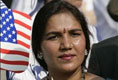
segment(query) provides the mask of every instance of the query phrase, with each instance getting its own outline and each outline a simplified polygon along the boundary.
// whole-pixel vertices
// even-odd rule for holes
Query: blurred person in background
[[[114,80],[118,80],[118,36],[114,36],[116,37],[112,37],[104,40],[98,43],[93,45],[91,52],[91,56],[90,58],[88,72],[90,72],[97,75],[101,76],[105,78],[110,78]],[[114,21],[118,23],[118,0],[110,0],[107,6],[107,8],[109,15]],[[118,25],[117,28],[115,29],[118,29]]]
[[[112,18],[114,20],[118,22],[118,4],[117,6],[118,0],[110,0],[108,5],[107,8],[109,14]]]
[[[11,8],[14,9],[24,12],[28,14],[32,17],[33,20],[38,10],[40,10],[40,9],[44,4],[44,0],[12,0],[12,3]]]
[[[98,75],[105,78],[109,78],[114,80],[118,80],[118,36],[114,36],[116,37],[112,37],[102,41],[98,43],[93,45],[91,52],[90,60],[89,63],[88,72]]]
[[[97,20],[96,24],[97,36],[99,41],[101,41],[108,38],[115,36],[117,36],[118,34],[118,22],[117,22],[113,19],[114,18],[110,16],[111,14],[109,16],[109,11],[113,11],[114,9],[115,13],[113,14],[118,14],[117,10],[116,12],[117,9],[116,8],[118,8],[117,2],[118,0],[93,0],[94,8]],[[113,7],[117,7],[115,8],[112,8],[111,5],[109,5],[109,9],[108,9],[107,5],[108,7],[109,2],[111,2]],[[116,4],[113,4],[114,3]]]
[[[14,0],[2,0],[6,5],[8,8],[11,8],[12,2]]]

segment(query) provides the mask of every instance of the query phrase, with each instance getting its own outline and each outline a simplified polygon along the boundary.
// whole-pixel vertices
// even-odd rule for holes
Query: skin
[[[64,0],[70,3],[78,8],[82,5],[82,1],[84,0]],[[47,2],[48,2],[53,0],[47,0]]]
[[[105,79],[96,75],[89,73],[85,73],[85,80],[105,80]]]
[[[51,76],[53,76],[54,80],[79,80],[81,77],[81,65],[83,61],[84,57],[86,43],[85,42],[85,37],[83,31],[79,22],[77,22],[77,21],[71,13],[67,12],[66,13],[62,12],[64,13],[59,13],[54,15],[50,17],[47,25],[46,28],[45,32],[41,46],[42,51],[44,59],[48,67],[48,70]],[[60,78],[64,78],[65,79],[60,79]]]
[[[84,0],[64,0],[70,3],[76,7],[78,8],[82,5],[82,1]]]

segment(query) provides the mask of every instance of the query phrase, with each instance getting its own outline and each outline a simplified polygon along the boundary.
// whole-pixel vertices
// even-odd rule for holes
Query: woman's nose
[[[72,42],[71,38],[70,38],[66,36],[61,40],[60,45],[60,50],[64,51],[69,50],[73,49],[72,48]]]

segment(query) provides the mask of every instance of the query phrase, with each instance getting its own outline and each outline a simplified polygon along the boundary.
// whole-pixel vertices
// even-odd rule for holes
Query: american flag
[[[31,29],[32,21],[30,16],[22,12],[15,10],[8,9],[6,5],[0,0],[0,69],[3,70],[8,70],[16,72],[21,72],[25,70],[27,68],[29,60],[29,54],[31,41],[30,37],[31,39]]]

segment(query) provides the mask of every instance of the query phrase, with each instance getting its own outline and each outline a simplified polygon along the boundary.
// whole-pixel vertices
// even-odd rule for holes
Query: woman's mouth
[[[64,54],[58,57],[63,60],[70,60],[74,57],[76,56],[72,54]]]

